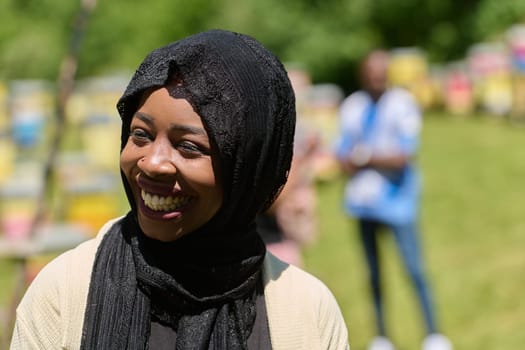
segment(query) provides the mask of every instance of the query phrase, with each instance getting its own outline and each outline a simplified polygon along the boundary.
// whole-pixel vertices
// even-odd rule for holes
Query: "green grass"
[[[432,287],[441,329],[453,340],[457,350],[519,350],[525,345],[525,213],[525,128],[511,125],[503,121],[488,117],[457,118],[435,114],[426,116],[419,161],[424,177],[424,188],[421,221],[423,246],[429,281]],[[373,320],[361,250],[353,222],[344,216],[341,209],[343,179],[319,185],[319,205],[320,229],[318,242],[305,251],[306,269],[323,280],[332,290],[340,305],[348,325],[352,350],[362,350],[373,335]],[[422,320],[410,285],[401,266],[398,254],[390,235],[383,235],[381,249],[385,279],[387,320],[392,338],[400,350],[419,350],[423,334]],[[13,268],[7,262],[0,262],[0,308],[4,309],[10,297]]]
[[[525,301],[523,294],[525,286],[525,129],[491,117],[454,118],[449,116],[433,114],[426,116],[419,161],[424,177],[424,188],[421,221],[423,250],[429,281],[432,287],[441,330],[453,340],[456,349],[467,350],[505,350],[522,349],[525,344]],[[332,183],[319,185],[320,235],[318,243],[305,251],[306,269],[322,279],[332,290],[338,300],[348,326],[352,349],[363,350],[374,333],[374,324],[361,248],[353,222],[343,215],[341,208],[343,180],[339,179]],[[399,349],[419,349],[423,334],[422,319],[410,284],[401,265],[395,245],[390,235],[383,235],[381,247],[388,326],[393,340]]]

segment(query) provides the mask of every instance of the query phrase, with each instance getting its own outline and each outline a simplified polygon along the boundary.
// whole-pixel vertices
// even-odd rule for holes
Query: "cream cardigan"
[[[92,267],[97,249],[103,237],[115,220],[105,224],[96,237],[61,255],[48,264],[38,275],[28,289],[17,310],[17,317],[11,344],[11,350],[79,349]],[[264,290],[272,345],[274,350],[297,349],[349,349],[346,326],[336,300],[326,286],[313,276],[295,267],[282,262],[268,253],[265,259],[263,273],[265,286]]]

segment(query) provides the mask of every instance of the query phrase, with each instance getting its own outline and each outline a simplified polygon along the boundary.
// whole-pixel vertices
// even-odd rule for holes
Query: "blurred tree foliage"
[[[315,81],[328,81],[338,83],[347,90],[353,88],[356,62],[367,50],[377,47],[419,46],[427,52],[430,60],[438,62],[461,58],[470,44],[502,33],[511,24],[525,20],[525,0],[335,0],[191,0],[98,0],[98,5],[91,19],[82,49],[79,71],[80,76],[96,75],[118,70],[133,70],[149,50],[195,32],[213,28],[222,28],[247,33],[260,40],[286,62],[301,64],[311,72]],[[0,78],[43,78],[54,79],[58,73],[59,62],[66,49],[73,19],[79,3],[72,0],[1,0],[0,8]]]

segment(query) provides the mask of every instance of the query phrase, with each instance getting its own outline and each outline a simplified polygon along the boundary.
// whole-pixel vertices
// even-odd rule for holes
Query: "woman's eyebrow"
[[[181,132],[193,134],[207,136],[207,135],[206,131],[202,128],[188,125],[173,123],[169,126],[170,131],[179,131]]]
[[[169,127],[169,131],[178,131],[193,134],[207,136],[206,131],[202,128],[183,124],[171,123]],[[154,117],[142,112],[136,112],[134,116],[144,122],[150,126],[154,126]]]
[[[134,116],[144,122],[150,126],[152,126],[154,121],[154,118],[151,116],[142,112],[136,112]]]

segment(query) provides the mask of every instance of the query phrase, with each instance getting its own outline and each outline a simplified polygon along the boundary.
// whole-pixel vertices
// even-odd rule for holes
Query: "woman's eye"
[[[180,150],[189,154],[196,155],[201,155],[206,154],[206,152],[194,143],[186,141],[182,141],[184,142],[180,142],[177,146]]]
[[[134,140],[143,142],[151,140],[151,137],[145,130],[136,128],[138,129],[131,130],[130,135]]]

